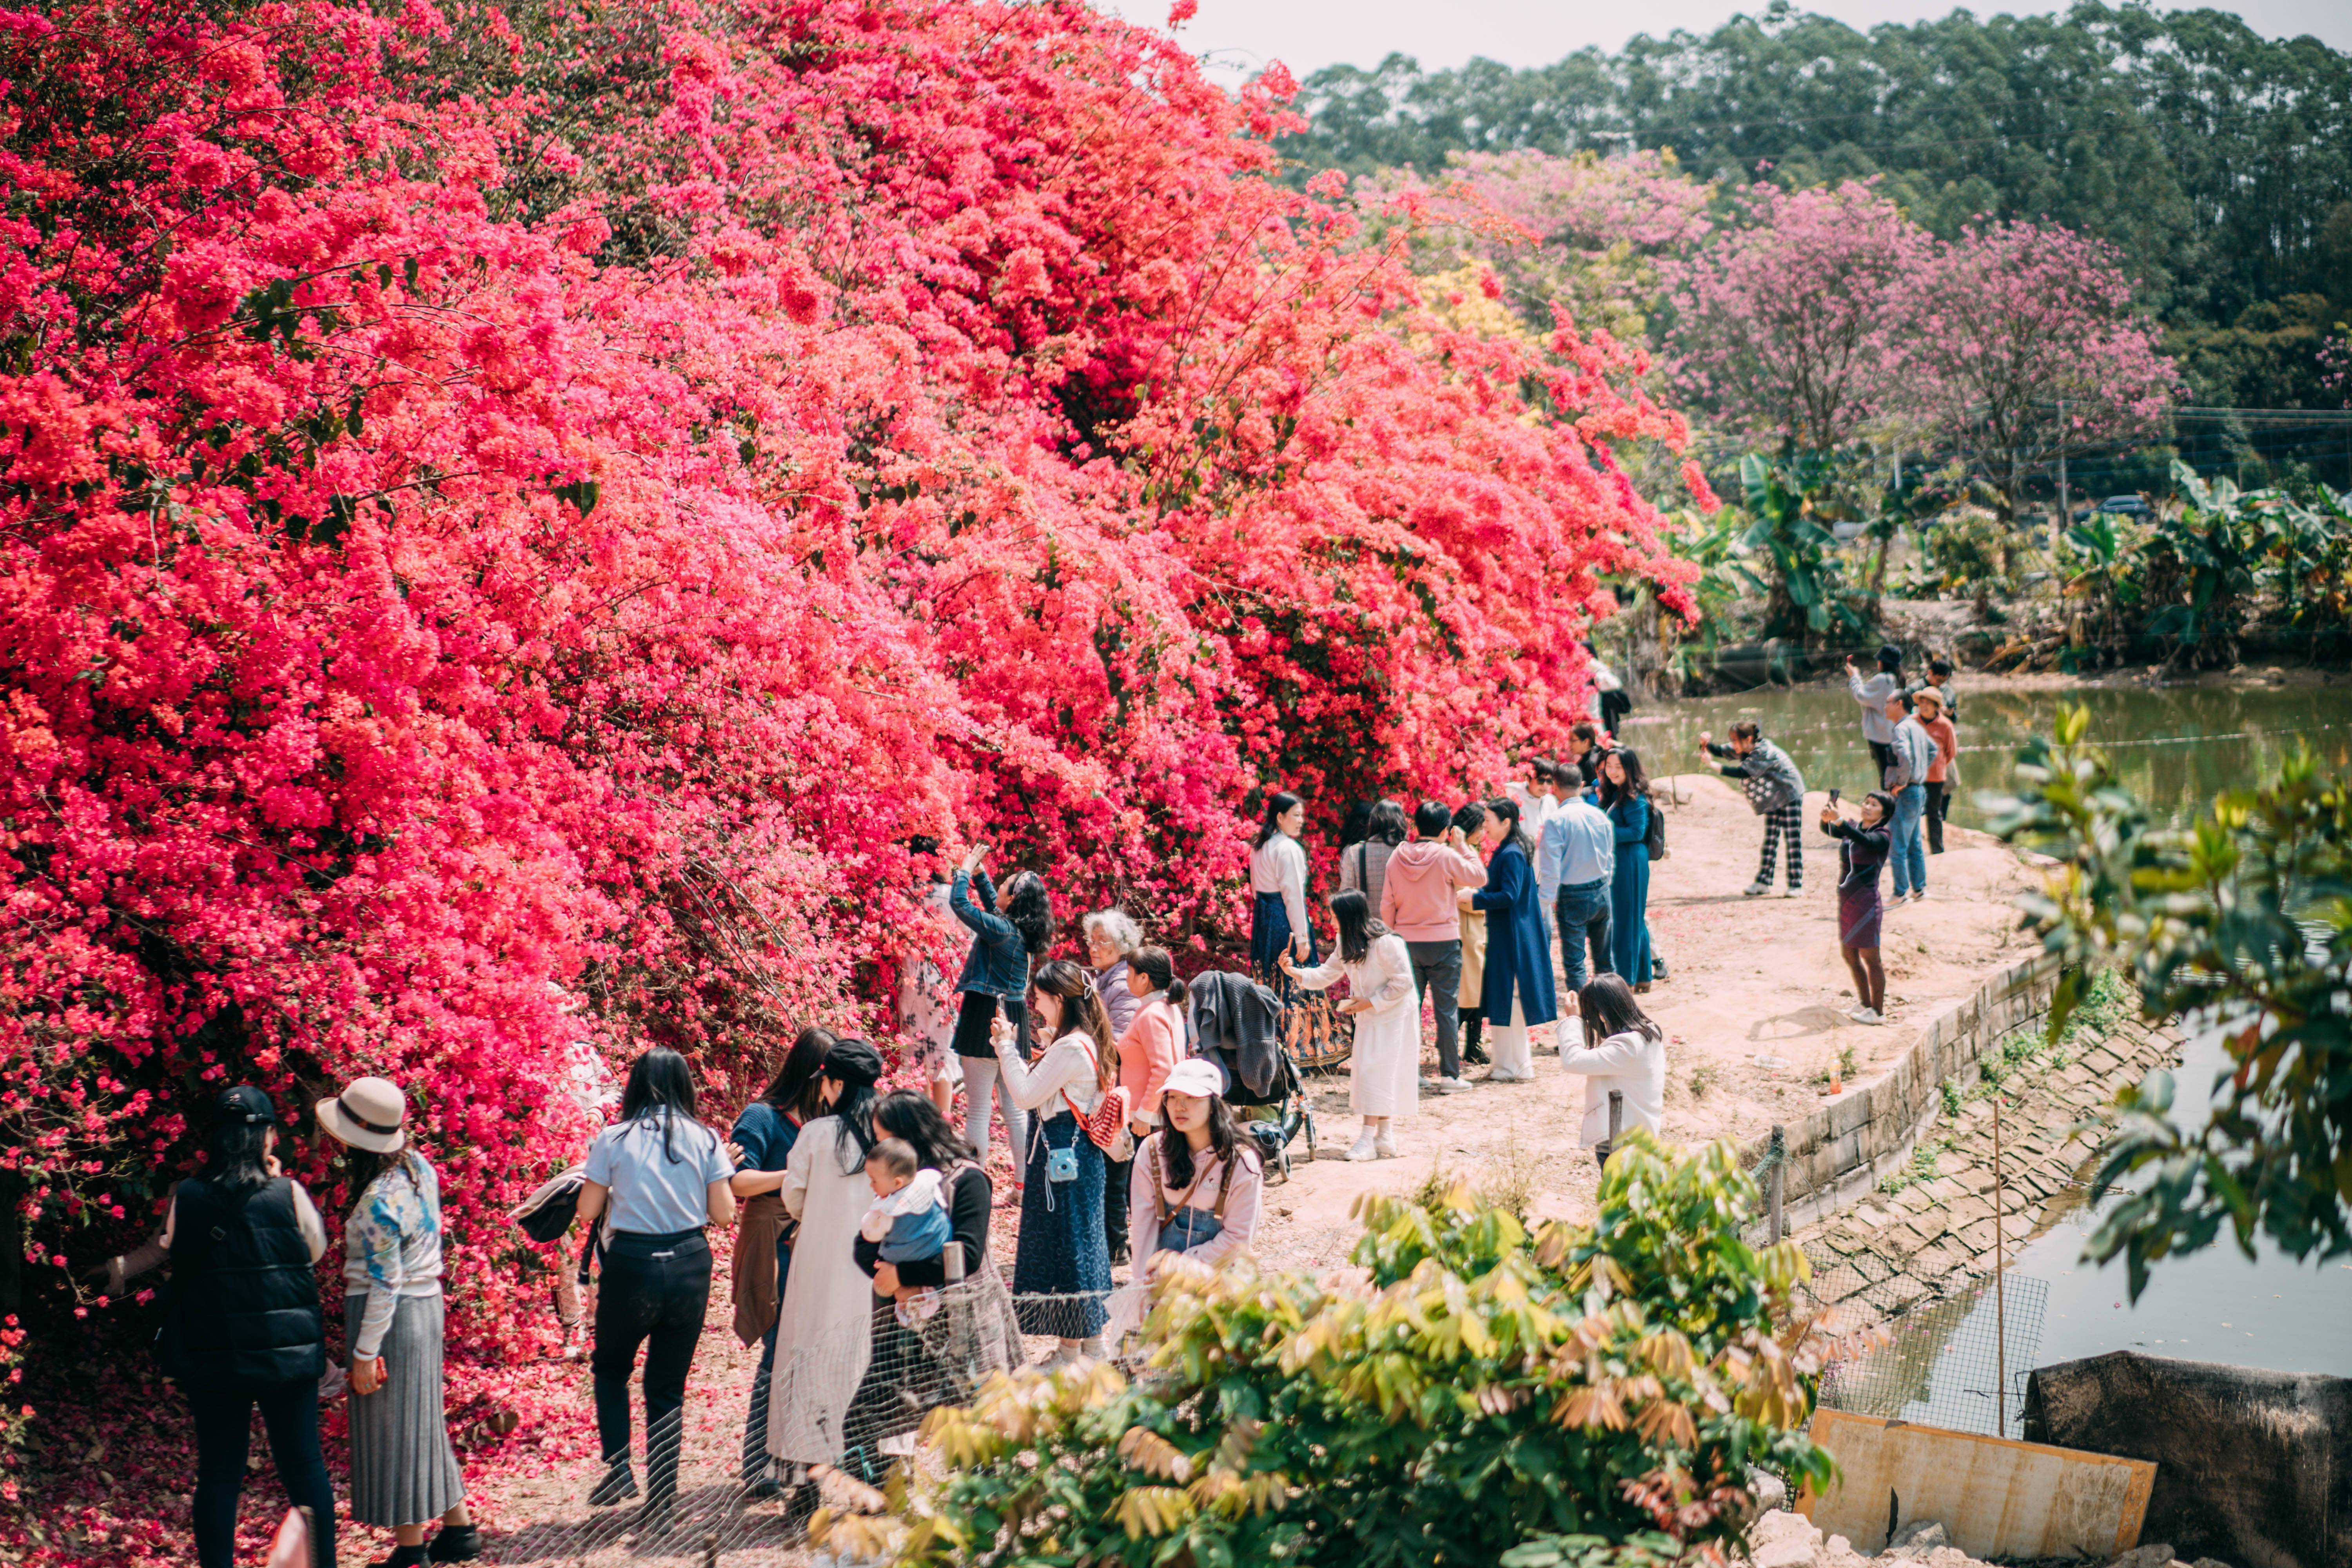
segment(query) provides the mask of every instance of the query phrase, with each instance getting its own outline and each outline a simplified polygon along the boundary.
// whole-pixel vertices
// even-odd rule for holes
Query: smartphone
[[[1828,799],[1830,804],[1833,805],[1839,803],[1841,791],[1837,788],[1832,786],[1828,793]]]

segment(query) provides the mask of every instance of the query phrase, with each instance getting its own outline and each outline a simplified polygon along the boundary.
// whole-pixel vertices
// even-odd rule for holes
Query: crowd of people
[[[1578,1142],[1604,1164],[1625,1131],[1661,1125],[1666,1071],[1664,1036],[1640,999],[1668,976],[1647,920],[1651,862],[1664,857],[1665,825],[1639,752],[1585,722],[1563,759],[1530,759],[1525,780],[1466,803],[1370,801],[1345,832],[1326,907],[1337,942],[1327,954],[1309,907],[1305,800],[1271,794],[1248,865],[1253,912],[1248,972],[1183,977],[1127,910],[1100,909],[1080,920],[1085,962],[1055,957],[1052,891],[1032,870],[992,881],[983,844],[951,863],[936,840],[913,840],[920,903],[969,942],[958,976],[919,955],[901,976],[896,1044],[922,1087],[883,1092],[884,1050],[810,1025],[724,1133],[703,1111],[689,1062],[655,1047],[631,1064],[612,1124],[515,1215],[536,1241],[584,1232],[576,1286],[597,1280],[587,1353],[602,1467],[587,1501],[666,1520],[676,1502],[688,1384],[714,1288],[710,1229],[740,1224],[730,1283],[734,1332],[761,1351],[748,1393],[740,1474],[754,1491],[813,1510],[818,1465],[877,1478],[911,1446],[923,1412],[1050,1339],[1054,1363],[1094,1355],[1139,1317],[1141,1286],[1172,1256],[1214,1264],[1253,1245],[1272,1142],[1257,1134],[1284,1098],[1277,1056],[1345,1058],[1359,1130],[1347,1160],[1391,1159],[1423,1094],[1467,1093],[1474,1065],[1497,1084],[1533,1078],[1532,1031],[1550,1027],[1563,1070],[1588,1083]],[[332,1568],[336,1513],[319,1436],[319,1401],[349,1387],[349,1519],[394,1532],[394,1565],[467,1561],[482,1549],[442,1409],[443,1279],[438,1176],[405,1137],[409,1097],[395,1083],[364,1077],[314,1108],[316,1125],[342,1150],[345,1366],[329,1367],[316,1268],[329,1244],[317,1203],[278,1164],[277,1108],[251,1086],[220,1096],[203,1171],[178,1186],[159,1240],[110,1268],[110,1286],[169,1259],[164,1363],[191,1403],[200,1452],[194,1522],[203,1568],[227,1568],[253,1410],[260,1410],[281,1482],[311,1518],[314,1562]],[[1839,849],[1839,938],[1864,1023],[1885,1018],[1880,868],[1894,867],[1894,903],[1924,898],[1958,749],[1945,662],[1911,688],[1891,647],[1869,679],[1847,668],[1882,786],[1850,805],[1832,790],[1818,822]],[[1802,773],[1752,720],[1701,751],[1742,789],[1765,828],[1752,896],[1802,892]],[[991,1250],[992,1222],[1008,1205],[1019,1215],[1009,1283]],[[644,1482],[634,1465],[631,1386],[641,1375]],[[1000,1194],[987,1157],[1001,1127],[1011,1190]],[[558,1309],[569,1323],[580,1311],[567,1250]],[[1423,1016],[1434,1027],[1434,1075],[1423,1077]]]

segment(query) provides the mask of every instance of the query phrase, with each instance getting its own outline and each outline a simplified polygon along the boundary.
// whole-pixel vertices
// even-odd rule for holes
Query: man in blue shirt
[[[1615,852],[1613,829],[1609,817],[1581,793],[1570,793],[1544,826],[1538,856],[1538,879],[1557,885],[1554,910],[1568,984],[1580,990],[1591,973],[1609,972],[1610,895]],[[1588,944],[1591,956],[1590,970],[1585,960]]]

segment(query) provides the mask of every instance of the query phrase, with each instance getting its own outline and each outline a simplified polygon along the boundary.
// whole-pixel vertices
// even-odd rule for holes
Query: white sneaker
[[[1855,1009],[1848,1016],[1856,1023],[1872,1026],[1882,1025],[1885,1021],[1884,1016],[1875,1010],[1865,1006]]]
[[[1364,1131],[1350,1148],[1345,1157],[1347,1161],[1354,1163],[1369,1162],[1378,1157],[1375,1136],[1370,1131]]]
[[[1753,882],[1741,889],[1742,895],[1746,897],[1755,897],[1765,894],[1769,890],[1769,884],[1759,881]]]
[[[1470,1091],[1472,1084],[1457,1077],[1441,1077],[1429,1081],[1429,1087],[1433,1092],[1443,1095],[1453,1095]]]
[[[1490,1083],[1517,1083],[1532,1081],[1533,1074],[1519,1074],[1500,1068],[1490,1071],[1486,1081]]]
[[[1399,1153],[1391,1131],[1385,1126],[1375,1138],[1375,1151],[1377,1158],[1389,1159],[1397,1158]]]
[[[1790,886],[1783,890],[1782,897],[1792,899],[1802,897],[1802,891],[1801,888],[1796,886]]]
[[[1911,898],[1912,902],[1916,903],[1927,901],[1927,891],[1923,888],[1915,890]]]

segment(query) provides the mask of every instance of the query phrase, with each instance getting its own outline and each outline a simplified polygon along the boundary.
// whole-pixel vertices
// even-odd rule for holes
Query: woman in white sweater
[[[1028,1002],[1034,1037],[1054,1041],[1032,1065],[1021,1061],[1013,1031],[1000,1019],[994,1040],[1005,1088],[1013,1103],[1031,1113],[1020,1226],[1012,1287],[1021,1328],[1024,1333],[1054,1336],[1063,1342],[1057,1362],[1092,1352],[1106,1320],[1106,1303],[1112,1283],[1103,1208],[1106,1172],[1104,1154],[1081,1124],[1118,1079],[1118,1060],[1108,1016],[1087,970],[1058,959],[1039,968]]]
[[[1345,976],[1351,994],[1339,1010],[1355,1018],[1349,1107],[1364,1118],[1363,1131],[1347,1156],[1351,1162],[1396,1157],[1392,1121],[1417,1112],[1420,1036],[1410,952],[1404,942],[1372,916],[1364,893],[1346,889],[1328,901],[1340,934],[1335,958],[1308,971],[1297,968],[1286,954],[1280,960],[1284,973],[1301,987],[1320,991]]]
[[[1662,1028],[1643,1013],[1631,988],[1619,975],[1603,973],[1580,990],[1566,994],[1559,1037],[1563,1071],[1586,1077],[1586,1110],[1580,1126],[1580,1145],[1592,1149],[1603,1167],[1613,1149],[1609,1135],[1609,1095],[1613,1090],[1622,1095],[1620,1132],[1639,1127],[1661,1133],[1667,1061]],[[1599,1040],[1588,1047],[1587,1038]]]

